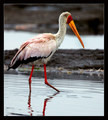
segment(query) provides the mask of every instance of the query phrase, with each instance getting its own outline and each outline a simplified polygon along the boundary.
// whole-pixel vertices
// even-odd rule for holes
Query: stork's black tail
[[[10,63],[8,67],[7,71],[12,68],[12,69],[16,69],[21,63],[21,61],[20,60],[16,60],[14,64],[12,64]]]

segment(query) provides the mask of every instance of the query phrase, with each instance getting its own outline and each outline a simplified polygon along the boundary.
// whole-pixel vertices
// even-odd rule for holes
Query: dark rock
[[[75,69],[80,69],[78,68],[83,69],[104,69],[104,50],[86,50],[82,49],[76,50],[73,49],[69,50],[63,50],[59,49],[61,50],[57,50],[51,59],[48,63],[47,66],[50,67],[56,68],[57,66],[57,68],[62,67],[64,69],[70,70]],[[10,62],[18,50],[19,49],[14,49],[16,50],[5,50],[4,53],[4,63],[5,65],[9,65]]]

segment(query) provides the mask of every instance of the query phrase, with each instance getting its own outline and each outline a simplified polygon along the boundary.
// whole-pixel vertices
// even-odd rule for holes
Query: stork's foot
[[[51,87],[57,91],[57,92],[61,92],[60,91],[47,82],[45,82],[45,84]]]

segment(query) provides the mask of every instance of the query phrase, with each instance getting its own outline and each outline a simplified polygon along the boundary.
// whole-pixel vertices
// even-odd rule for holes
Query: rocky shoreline
[[[91,79],[95,80],[95,79],[99,80],[103,80],[104,78],[104,50],[86,50],[82,49],[76,50],[73,49],[69,50],[65,50],[59,49],[61,50],[57,50],[55,54],[53,55],[52,59],[48,62],[47,67],[47,71],[48,77],[52,79],[52,78],[73,79]],[[5,50],[4,53],[4,73],[9,74],[9,73],[16,74],[30,74],[31,65],[23,65],[17,69],[16,70],[12,70],[8,71],[6,70],[11,60],[17,51],[19,49],[14,49],[16,50]],[[38,77],[44,77],[44,75],[43,66],[38,67],[37,65],[36,68],[34,72],[36,72],[36,75]],[[33,75],[34,77],[35,75],[35,74]],[[37,73],[38,71],[38,75]]]

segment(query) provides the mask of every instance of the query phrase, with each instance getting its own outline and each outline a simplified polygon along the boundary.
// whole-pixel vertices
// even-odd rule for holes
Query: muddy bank
[[[48,78],[53,79],[53,78],[68,79],[82,79],[103,80],[104,78],[104,50],[82,50],[84,49],[77,50],[71,49],[73,50],[57,50],[55,54],[53,55],[52,59],[48,62],[47,66],[47,70]],[[16,70],[14,70],[6,71],[7,67],[9,64],[11,60],[17,51],[19,49],[14,49],[16,50],[5,50],[4,53],[4,73],[9,74],[17,74],[22,73],[20,74],[25,74],[29,75],[30,74],[31,66],[29,65],[23,65]],[[42,77],[44,77],[44,73],[43,66],[36,66],[33,76]]]
[[[59,67],[70,70],[73,69],[80,69],[78,68],[83,69],[104,69],[104,50],[85,50],[81,49],[77,50],[71,49],[73,50],[60,50],[62,49],[56,51],[56,52],[48,63],[47,66],[50,67]],[[14,49],[16,50],[5,50],[4,53],[4,64],[7,65],[8,65],[15,54],[18,50],[19,49]]]
[[[8,5],[8,4],[4,6],[4,24],[5,22],[4,28],[8,30],[12,29],[17,30],[27,31],[39,33],[48,32],[56,33],[58,30],[58,19],[60,14],[65,11],[68,11],[72,13],[72,16],[78,29],[79,33],[84,35],[97,34],[103,34],[104,32],[104,10],[104,5],[102,4],[40,4],[22,5]],[[70,28],[68,27],[67,33],[69,34],[73,34]]]

